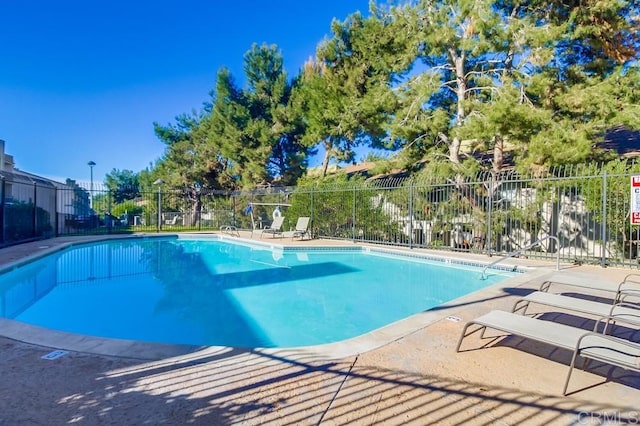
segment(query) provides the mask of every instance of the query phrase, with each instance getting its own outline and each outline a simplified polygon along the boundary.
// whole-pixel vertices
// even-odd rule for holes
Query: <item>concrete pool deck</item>
[[[605,280],[617,283],[636,270],[583,266],[561,265],[561,272],[554,272],[555,263],[518,260],[504,262],[534,267],[533,272],[466,296],[394,327],[407,328],[382,331],[328,348],[295,350],[275,349],[201,348],[167,345],[154,345],[70,335],[26,326],[5,319],[0,324],[0,400],[0,424],[279,424],[478,424],[560,424],[640,423],[640,374],[594,363],[588,371],[577,370],[572,377],[569,397],[560,396],[570,357],[569,352],[513,337],[495,341],[482,341],[475,335],[465,339],[462,352],[456,354],[455,347],[465,322],[493,309],[510,310],[516,298],[534,289],[551,276],[583,280]],[[0,249],[0,266],[20,261],[74,242],[92,240],[96,237],[68,237],[34,242]],[[263,242],[279,244],[345,245],[337,241],[314,240],[302,242],[266,237]],[[590,320],[556,312],[561,318],[587,326]],[[41,358],[57,348],[69,351],[57,359]],[[493,259],[483,256],[463,255],[485,263]]]

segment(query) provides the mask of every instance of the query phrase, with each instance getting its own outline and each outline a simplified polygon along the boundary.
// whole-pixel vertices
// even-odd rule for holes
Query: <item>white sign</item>
[[[636,175],[631,177],[631,225],[640,225],[640,176]]]

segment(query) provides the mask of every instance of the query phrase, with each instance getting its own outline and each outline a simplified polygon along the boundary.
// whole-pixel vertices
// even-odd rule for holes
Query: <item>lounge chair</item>
[[[464,337],[481,330],[481,337],[484,337],[484,331],[489,328],[568,350],[573,352],[572,359],[563,389],[563,395],[566,395],[570,378],[578,356],[582,357],[586,360],[595,360],[629,370],[640,372],[640,344],[631,341],[562,324],[538,319],[518,314],[495,310],[468,322],[464,327],[456,348],[458,353]],[[473,325],[478,325],[477,329],[467,333],[468,328]]]
[[[640,306],[624,303],[607,304],[558,294],[536,291],[525,296],[516,301],[511,312],[518,312],[525,314],[530,304],[538,304],[551,307],[558,308],[579,313],[593,315],[599,318],[606,317],[611,317],[613,321],[619,318],[630,324],[640,326]]]
[[[282,231],[281,229],[283,224],[284,218],[284,216],[278,216],[276,217],[275,217],[272,223],[269,227],[264,228],[261,233],[260,238],[266,233],[268,234],[272,234],[273,238],[277,234],[281,235],[282,237]]]
[[[636,299],[640,299],[640,274],[628,274],[623,281],[619,283],[615,283],[604,281],[595,281],[586,277],[582,277],[574,278],[566,277],[560,274],[555,274],[542,283],[540,287],[540,291],[549,291],[552,285],[556,284],[566,286],[570,286],[600,292],[615,293],[615,302],[624,300],[629,297]]]
[[[166,219],[164,220],[164,224],[170,226],[175,226],[180,218],[180,216],[181,215],[177,214],[170,219]]]
[[[299,217],[297,221],[296,226],[291,235],[291,238],[299,237],[303,240],[305,235],[310,237],[308,228],[310,220],[310,217]]]

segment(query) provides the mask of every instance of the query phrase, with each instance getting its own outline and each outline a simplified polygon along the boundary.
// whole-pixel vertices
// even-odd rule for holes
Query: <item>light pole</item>
[[[89,161],[87,164],[89,165],[90,169],[90,209],[92,209],[93,191],[93,167],[97,164],[93,161]]]
[[[162,184],[165,182],[161,179],[157,179],[157,180],[153,182],[153,184],[158,186],[158,204],[157,221],[158,219],[157,226],[157,232],[160,232],[161,228],[161,222],[162,224],[161,217],[161,190]]]

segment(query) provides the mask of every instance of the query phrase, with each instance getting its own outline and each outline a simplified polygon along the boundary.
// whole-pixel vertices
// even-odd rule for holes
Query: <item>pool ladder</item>
[[[552,235],[548,235],[526,246],[521,248],[514,252],[508,253],[500,258],[489,264],[484,267],[482,271],[481,279],[487,279],[486,270],[491,267],[502,261],[512,257],[516,256],[529,249],[549,239],[552,239],[556,241],[558,248],[556,251],[556,271],[560,270],[559,269],[560,250],[559,249],[560,243],[557,237]]]

